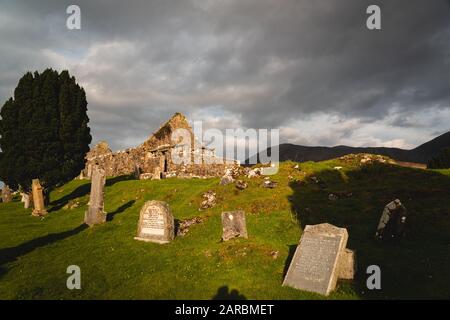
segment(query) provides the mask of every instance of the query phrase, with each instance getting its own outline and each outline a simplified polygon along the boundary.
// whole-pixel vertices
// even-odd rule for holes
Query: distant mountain
[[[348,154],[357,153],[363,153],[378,154],[387,156],[398,161],[421,163],[425,163],[432,157],[438,154],[441,149],[446,147],[450,147],[450,131],[437,137],[432,140],[421,145],[411,150],[406,150],[398,148],[372,147],[361,147],[339,146],[331,147],[309,146],[305,146],[290,144],[280,144],[279,147],[280,161],[284,161],[289,160],[301,162],[306,161],[321,161],[340,157]],[[250,158],[254,160],[254,156]],[[253,160],[251,163],[255,163]]]

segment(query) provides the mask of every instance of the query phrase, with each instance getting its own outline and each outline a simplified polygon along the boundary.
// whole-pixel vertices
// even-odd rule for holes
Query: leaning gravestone
[[[89,203],[89,207],[85,214],[85,218],[84,221],[87,225],[92,226],[98,224],[104,223],[106,220],[106,214],[104,210],[104,188],[106,180],[106,175],[105,170],[97,167],[95,167],[92,173],[91,182],[91,187]]]
[[[140,216],[138,225],[137,236],[133,239],[159,243],[161,244],[168,243],[174,239],[175,233],[174,218],[167,203],[160,201],[152,200],[154,201],[147,201],[142,208],[140,212]]]
[[[381,216],[377,229],[375,236],[380,240],[385,238],[390,239],[396,238],[404,235],[404,228],[407,216],[407,211],[405,207],[398,198],[386,205]]]
[[[34,208],[32,212],[33,217],[34,216],[45,216],[47,213],[44,202],[43,189],[40,183],[39,179],[33,179],[32,182],[32,195]]]
[[[7,203],[12,201],[12,196],[10,188],[9,189],[8,185],[4,185],[4,188],[3,186],[1,195],[2,199],[2,202]]]
[[[345,249],[348,237],[347,229],[343,228],[339,228],[327,223],[315,225],[307,225],[305,228],[283,283],[283,286],[289,286],[298,289],[318,293],[323,295],[327,295],[334,290],[341,269],[340,262],[341,254]]]
[[[247,232],[245,215],[245,211],[230,211],[228,212],[222,212],[222,223],[223,231],[222,240],[227,241],[233,238],[237,237],[241,237],[248,238]]]

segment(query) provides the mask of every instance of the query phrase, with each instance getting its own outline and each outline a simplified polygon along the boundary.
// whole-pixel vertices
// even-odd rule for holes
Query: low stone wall
[[[139,175],[151,176],[157,169],[168,176],[175,176],[184,178],[197,177],[211,177],[222,176],[228,169],[240,165],[237,161],[218,158],[218,157],[209,156],[200,158],[199,163],[183,164],[176,164],[171,161],[170,155],[156,151],[152,153],[137,149],[130,149],[114,153],[110,152],[93,157],[87,158],[86,166],[79,177],[84,178],[90,178],[94,167],[98,166],[105,171],[107,176],[116,176],[132,174]]]

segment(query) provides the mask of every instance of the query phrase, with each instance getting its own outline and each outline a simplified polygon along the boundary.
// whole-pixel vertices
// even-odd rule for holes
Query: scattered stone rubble
[[[314,183],[318,185],[321,189],[325,189],[326,188],[326,184],[322,180],[315,176],[312,176],[308,179]]]
[[[248,170],[247,175],[246,173],[247,178],[253,178],[261,176],[261,169],[259,168],[256,168]]]
[[[277,187],[278,183],[270,180],[265,180],[263,184],[263,185],[264,188],[268,188],[272,189]]]
[[[330,199],[328,200],[334,201],[340,199],[346,198],[350,198],[354,195],[353,194],[352,192],[333,192],[335,193],[330,193],[328,197]]]
[[[245,181],[241,180],[237,180],[235,184],[236,188],[240,190],[243,190],[247,188],[248,186],[248,185]]]
[[[216,194],[214,191],[210,190],[202,194],[203,200],[201,203],[200,209],[198,210],[204,210],[210,208],[211,208],[216,205]]]
[[[226,185],[230,184],[234,182],[234,179],[232,175],[231,170],[227,169],[225,173],[222,177],[220,181],[220,185]]]
[[[191,227],[194,225],[202,223],[204,220],[204,218],[200,217],[195,217],[193,218],[184,220],[179,222],[177,226],[177,230],[176,235],[178,236],[182,236],[186,235],[189,231],[190,227]]]
[[[376,163],[384,163],[395,164],[395,161],[386,156],[371,154],[363,153],[359,153],[361,154],[349,154],[338,158],[342,161],[346,162],[355,161],[359,162],[359,164],[364,165]]]

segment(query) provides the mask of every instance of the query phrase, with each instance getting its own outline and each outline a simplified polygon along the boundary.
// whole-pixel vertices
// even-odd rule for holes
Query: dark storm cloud
[[[2,1],[0,15],[0,50],[2,61],[0,68],[0,97],[3,101],[8,98],[21,75],[27,70],[41,70],[47,67],[67,68],[87,90],[92,131],[95,141],[105,139],[116,149],[138,144],[174,112],[178,111],[220,127],[227,125],[261,128],[285,127],[281,139],[308,143],[308,139],[294,137],[300,134],[310,136],[310,143],[338,144],[354,140],[354,144],[387,143],[391,140],[406,139],[406,144],[414,144],[435,132],[448,131],[450,67],[450,9],[447,1],[396,0],[384,1],[349,0],[341,1],[286,0],[150,1],[78,1],[82,14],[82,29],[76,32],[65,28],[66,8],[72,1]],[[366,9],[369,4],[379,4],[382,10],[382,30],[370,31],[366,28]],[[358,130],[365,130],[366,134],[352,134]],[[319,114],[328,114],[333,119],[324,118]],[[334,134],[322,133],[334,129]],[[317,123],[310,127],[306,121]],[[295,131],[301,125],[304,131]]]

